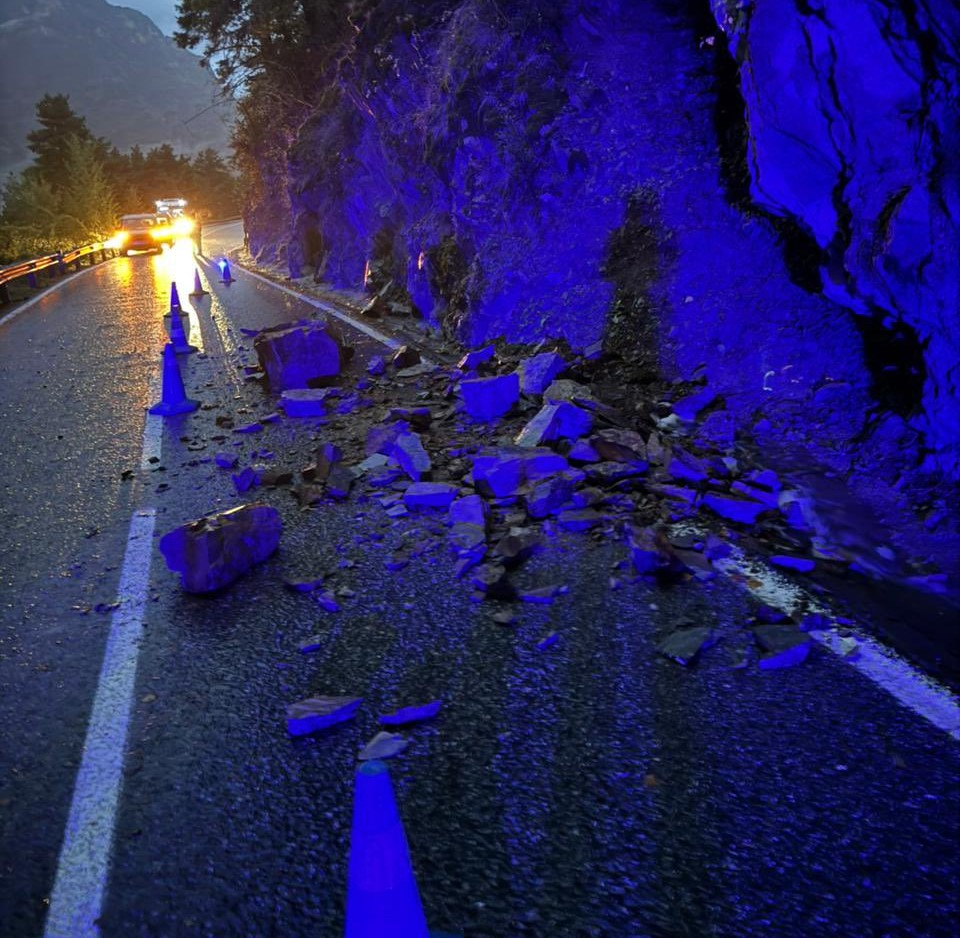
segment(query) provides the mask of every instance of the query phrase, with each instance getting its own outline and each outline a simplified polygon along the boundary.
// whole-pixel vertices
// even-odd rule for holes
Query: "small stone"
[[[586,440],[576,440],[566,452],[567,459],[572,463],[595,463],[601,461],[601,456],[593,446]]]
[[[428,479],[431,473],[431,460],[423,446],[420,438],[416,433],[404,432],[397,437],[390,454],[399,464],[402,470],[415,482]]]
[[[328,612],[338,612],[341,608],[333,593],[328,591],[318,593],[314,593],[313,597],[317,604],[323,609]]]
[[[332,466],[326,480],[326,493],[331,497],[338,500],[343,500],[348,497],[355,478],[352,469],[339,462]]]
[[[708,492],[703,496],[702,504],[720,516],[731,521],[747,524],[752,524],[757,520],[758,516],[770,508],[764,503],[732,495],[714,492]]]
[[[301,654],[310,654],[320,650],[323,646],[323,636],[314,636],[300,643],[299,650]]]
[[[635,431],[617,428],[609,428],[599,431],[589,440],[593,447],[605,461],[647,466],[645,440]]]
[[[284,578],[283,581],[285,587],[295,592],[312,592],[321,587],[324,582],[324,577],[305,579]]]
[[[539,651],[543,651],[555,645],[559,640],[559,633],[553,632],[538,641],[535,647]]]
[[[405,738],[397,734],[381,731],[376,734],[364,747],[358,756],[359,761],[366,761],[376,759],[386,759],[394,757],[404,751],[409,743]]]
[[[215,462],[218,467],[225,469],[232,469],[236,467],[238,463],[238,456],[234,454],[218,453],[215,457]]]
[[[434,482],[415,482],[406,489],[403,498],[404,503],[409,510],[447,510],[453,502],[459,492],[458,486],[446,483]]]
[[[250,434],[260,432],[264,429],[262,424],[259,422],[254,422],[243,426],[234,428],[232,432],[236,434]]]
[[[290,705],[287,709],[287,728],[290,735],[297,736],[304,735],[352,719],[363,700],[362,698],[342,697],[312,697]]]
[[[675,631],[670,634],[657,645],[657,650],[663,655],[686,667],[693,664],[701,651],[716,642],[711,629],[707,627],[694,627]]]
[[[232,480],[237,493],[241,494],[258,485],[259,483],[259,474],[253,467],[247,467],[239,473],[232,475]]]
[[[542,545],[539,536],[531,531],[508,532],[493,548],[492,555],[509,569],[518,566],[535,553]]]
[[[766,653],[759,660],[760,669],[767,670],[791,667],[801,663],[807,658],[813,641],[809,634],[798,629],[792,625],[762,625],[753,629],[755,639],[760,648]]]
[[[516,617],[511,611],[498,611],[493,614],[491,618],[494,623],[506,627],[515,625]]]
[[[439,700],[435,700],[425,704],[413,705],[401,708],[391,713],[380,715],[379,722],[384,725],[403,725],[430,719],[436,716],[440,710],[443,703]]]
[[[533,447],[561,439],[576,439],[589,433],[593,425],[593,418],[590,413],[569,402],[545,404],[538,413],[528,422],[514,440],[518,446]]]
[[[402,369],[409,368],[420,363],[421,359],[419,352],[415,349],[405,344],[397,349],[392,357],[391,361],[394,367],[398,369]]]
[[[518,597],[521,601],[534,604],[552,604],[555,598],[561,594],[561,587],[557,585],[552,585],[519,592]]]
[[[793,570],[800,573],[812,573],[816,566],[815,561],[811,559],[785,555],[771,555],[770,562],[774,565],[786,569]]]

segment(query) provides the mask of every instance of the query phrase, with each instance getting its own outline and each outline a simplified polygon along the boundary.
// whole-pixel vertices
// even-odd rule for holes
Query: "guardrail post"
[[[62,249],[57,254],[57,263],[59,274],[62,276],[66,274],[66,267],[64,263]]]
[[[37,274],[34,272],[30,272],[27,276],[28,281],[29,285],[32,289],[37,289],[38,285]]]
[[[8,291],[7,285],[7,283],[0,284],[0,305],[8,305],[10,302],[10,297]]]

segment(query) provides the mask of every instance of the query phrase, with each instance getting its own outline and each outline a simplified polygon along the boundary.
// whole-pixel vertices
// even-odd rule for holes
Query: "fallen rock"
[[[786,555],[771,555],[770,562],[774,565],[781,568],[793,570],[802,573],[810,573],[815,569],[816,565],[815,561],[811,559]]]
[[[457,368],[463,371],[475,371],[482,364],[493,358],[495,354],[495,348],[492,344],[481,349],[472,351],[464,355],[457,364]]]
[[[755,639],[758,645],[765,653],[759,660],[760,669],[765,670],[787,668],[802,663],[808,656],[812,643],[812,638],[808,633],[800,630],[795,625],[761,625],[753,629]]]
[[[657,645],[657,650],[663,655],[686,667],[693,664],[702,650],[715,644],[716,640],[711,629],[707,627],[696,627],[677,630],[671,633]]]
[[[472,472],[474,485],[479,493],[487,497],[502,498],[515,495],[523,482],[535,482],[570,468],[565,458],[547,449],[518,447],[514,446],[483,451],[474,458]]]
[[[326,402],[330,395],[330,389],[300,388],[293,388],[282,392],[280,402],[283,409],[288,417],[305,417],[322,416],[326,414]]]
[[[544,352],[522,361],[518,369],[521,390],[523,394],[534,395],[541,395],[567,366],[565,359],[556,352]]]
[[[542,546],[540,537],[532,531],[521,531],[512,531],[500,539],[494,547],[492,553],[493,557],[509,569],[518,566],[531,556]]]
[[[389,424],[381,424],[370,427],[367,432],[365,444],[365,452],[367,456],[379,454],[387,456],[391,456],[396,441],[401,434],[409,432],[410,428],[406,421],[399,420]]]
[[[708,492],[703,496],[702,504],[718,515],[728,520],[746,524],[753,524],[759,515],[768,510],[769,506],[763,503],[734,495],[715,492]]]
[[[314,462],[302,470],[302,475],[307,481],[319,483],[327,479],[333,467],[341,462],[343,458],[342,450],[333,443],[327,442],[320,445],[314,452]]]
[[[590,530],[609,520],[609,518],[592,508],[562,510],[557,516],[556,520],[557,526],[564,530],[578,532]]]
[[[322,576],[308,579],[288,578],[284,578],[282,583],[289,589],[295,592],[301,592],[305,593],[312,592],[322,586],[325,578]]]
[[[572,380],[566,379],[560,379],[552,382],[543,394],[544,402],[549,403],[563,401],[581,402],[594,400],[594,396],[591,390],[587,387]]]
[[[539,651],[543,651],[553,646],[559,641],[559,634],[555,632],[549,634],[537,642],[535,647]]]
[[[646,445],[642,436],[634,431],[617,428],[609,428],[600,431],[590,439],[590,443],[605,461],[647,466],[646,451]]]
[[[337,500],[345,500],[349,496],[355,477],[353,470],[341,463],[336,463],[331,468],[327,476],[325,490],[327,495]]]
[[[637,573],[644,576],[657,574],[664,570],[668,569],[672,561],[670,554],[665,550],[663,541],[653,529],[631,527],[628,532],[627,544],[631,554],[631,561]]]
[[[433,718],[441,709],[442,701],[436,700],[425,704],[407,706],[388,714],[380,715],[379,722],[384,725],[404,725]]]
[[[294,736],[304,735],[352,719],[363,700],[362,698],[342,697],[312,697],[290,705],[287,709],[287,728],[289,733]]]
[[[589,433],[593,425],[593,418],[590,413],[569,402],[558,402],[544,405],[541,409],[521,431],[515,439],[517,446],[534,447],[560,439],[576,439]]]
[[[429,479],[432,470],[430,457],[423,446],[418,434],[410,432],[404,432],[398,435],[389,454],[398,462],[401,468],[414,482]]]
[[[380,731],[364,747],[358,755],[360,761],[391,758],[403,752],[408,746],[408,740],[398,734]]]
[[[563,472],[534,486],[531,490],[524,495],[524,504],[528,515],[535,519],[542,519],[560,510],[563,505],[570,501],[574,494],[575,486],[583,477],[581,473]]]
[[[261,368],[265,371],[271,388],[278,390],[309,387],[313,381],[319,383],[341,373],[341,346],[328,331],[323,322],[314,320],[302,320],[261,330],[254,341],[254,346]]]
[[[369,361],[367,365],[367,373],[373,376],[379,376],[384,374],[386,370],[386,364],[384,358],[378,355],[374,355]]]
[[[687,396],[673,403],[672,408],[673,413],[682,420],[687,421],[695,420],[697,416],[717,399],[717,395],[708,389]]]
[[[415,482],[406,489],[403,498],[404,503],[409,510],[445,510],[450,507],[459,492],[458,486],[446,483],[434,482]]]
[[[406,369],[418,364],[422,361],[419,353],[415,348],[405,345],[398,348],[391,359],[393,366],[398,369]]]
[[[519,376],[515,373],[487,378],[465,379],[460,382],[459,388],[466,412],[473,419],[479,421],[490,421],[502,416],[509,412],[518,401],[520,389]]]
[[[471,495],[456,499],[449,506],[448,523],[452,525],[461,524],[469,524],[483,528],[486,523],[486,504],[480,495]]]
[[[487,599],[509,601],[517,598],[516,589],[508,579],[505,567],[501,565],[488,563],[475,568],[471,574],[471,582],[473,586],[484,594]]]
[[[566,452],[566,458],[572,463],[595,463],[601,461],[601,456],[593,446],[586,440],[576,440]]]
[[[678,447],[672,447],[666,469],[671,478],[697,484],[704,481],[708,478],[708,474],[702,461]]]
[[[240,458],[234,454],[218,453],[215,457],[215,462],[218,467],[226,469],[232,469],[236,467]]]
[[[283,525],[277,510],[265,504],[252,503],[190,522],[169,532],[160,539],[159,548],[171,570],[180,573],[182,586],[187,592],[196,593],[212,592],[225,587],[267,558],[277,549]]]

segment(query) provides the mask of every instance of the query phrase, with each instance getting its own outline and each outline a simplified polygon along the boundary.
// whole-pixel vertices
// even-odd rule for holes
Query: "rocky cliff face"
[[[956,336],[949,333],[957,311],[955,185],[944,161],[957,134],[949,99],[950,23],[937,33],[908,0],[900,19],[880,0],[852,5],[873,31],[856,52],[846,3],[835,21],[814,3],[780,5],[776,16],[725,3],[711,14],[707,2],[639,4],[610,0],[498,3],[422,3],[362,43],[350,72],[315,106],[296,116],[286,145],[263,145],[261,184],[248,212],[251,249],[264,255],[285,252],[293,276],[313,263],[336,285],[358,288],[371,261],[379,278],[403,287],[422,316],[473,344],[498,336],[518,343],[559,336],[578,348],[598,340],[664,379],[704,380],[738,414],[741,427],[785,447],[803,447],[835,471],[873,467],[891,483],[927,455],[940,468],[956,469]],[[746,164],[737,144],[750,131]],[[737,185],[748,171],[752,200]]]
[[[769,212],[791,220],[816,243],[823,295],[855,314],[864,338],[878,404],[901,412],[924,432],[929,460],[956,473],[960,452],[960,406],[957,394],[960,377],[960,271],[956,258],[960,239],[960,174],[956,171],[960,137],[960,6],[935,0],[797,1],[793,3],[763,4],[716,2],[713,9],[738,63],[749,134],[748,161],[753,199]]]

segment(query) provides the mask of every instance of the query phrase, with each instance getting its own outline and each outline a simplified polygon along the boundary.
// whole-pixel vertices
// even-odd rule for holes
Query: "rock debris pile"
[[[605,378],[603,361],[596,355],[573,356],[556,349],[525,355],[492,346],[468,352],[455,367],[426,363],[414,349],[403,346],[389,359],[373,357],[357,378],[343,378],[338,364],[351,354],[331,330],[301,322],[260,332],[254,343],[270,388],[278,394],[287,421],[309,420],[323,438],[298,472],[256,464],[237,471],[236,457],[217,455],[217,465],[232,472],[238,494],[264,486],[287,486],[305,512],[354,498],[378,504],[390,523],[404,525],[412,516],[429,523],[383,562],[390,573],[433,551],[448,550],[473,602],[490,604],[492,622],[504,627],[516,623],[516,603],[552,604],[568,590],[563,582],[519,587],[517,572],[553,539],[569,534],[624,545],[626,556],[608,580],[612,591],[632,580],[710,582],[739,540],[792,576],[808,574],[819,564],[843,565],[837,554],[812,538],[802,500],[769,469],[747,464],[722,399],[705,389],[658,388],[628,410]],[[186,590],[202,592],[223,587],[276,548],[280,522],[261,517],[267,506],[249,504],[227,515],[264,521],[269,537],[232,525],[243,538],[228,539],[231,526],[206,518],[168,534],[160,546],[172,568],[181,572]],[[811,651],[810,629],[830,627],[831,621],[773,610],[749,623],[760,669],[799,665]],[[295,736],[352,717],[360,700],[318,697],[292,705],[287,720]],[[687,623],[662,638],[660,654],[688,666],[721,638],[712,628]],[[320,580],[286,581],[329,613],[337,613],[348,591],[331,591]],[[404,708],[381,721],[387,725],[424,719],[440,710],[438,702]],[[396,754],[406,745],[399,737],[382,733],[369,744],[367,758]],[[562,636],[552,632],[537,643],[539,652],[552,648]],[[317,637],[299,646],[306,655],[322,646]],[[744,650],[736,667],[752,658]]]

